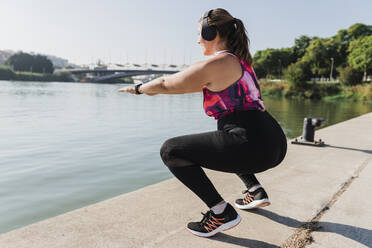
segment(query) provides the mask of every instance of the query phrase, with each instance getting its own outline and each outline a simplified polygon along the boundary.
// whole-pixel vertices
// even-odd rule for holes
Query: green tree
[[[349,47],[352,42],[361,38],[372,35],[372,26],[360,23],[356,23],[347,29],[338,30],[337,34],[329,38],[325,38],[311,37],[303,35],[295,39],[293,47],[277,49],[270,48],[256,52],[253,58],[253,65],[259,77],[278,77],[282,70],[289,66],[291,64],[299,61],[303,62],[310,71],[311,76],[324,77],[330,77],[331,71],[332,69],[332,77],[337,77],[338,71],[334,68],[343,68],[350,64],[356,68],[361,68],[355,64],[360,64],[360,59],[354,61],[358,61],[356,63],[350,61],[355,59],[349,59],[349,54],[357,46],[356,43],[350,49]],[[368,72],[372,72],[372,68],[368,65],[366,69],[364,66],[365,76]],[[366,55],[366,58],[371,58],[370,55]],[[356,57],[354,53],[351,57]],[[367,54],[369,50],[367,49]]]
[[[355,69],[350,66],[348,66],[346,67],[341,69],[339,79],[341,83],[348,85],[355,85],[361,83],[363,74],[358,70]]]
[[[34,56],[26,53],[20,52],[15,54],[8,58],[6,62],[6,64],[11,66],[15,71],[25,71],[41,73],[53,73],[54,69],[52,62],[45,56],[40,55],[36,55]]]
[[[262,76],[263,74],[267,77],[279,77],[282,72],[283,68],[285,68],[291,63],[295,62],[295,57],[292,48],[287,48],[275,49],[269,48],[261,51],[257,51],[253,57],[254,65],[261,70],[260,73]]]
[[[349,38],[350,38],[347,30],[343,29],[342,29],[338,31],[336,35],[332,37],[336,51],[335,58],[334,56],[335,62],[335,67],[345,67],[347,64],[347,59],[349,42]]]
[[[311,42],[309,46],[306,50],[306,52],[302,59],[302,61],[309,65],[311,71],[314,76],[326,77],[330,76],[332,59],[337,62],[336,57],[337,59],[337,47],[335,43],[334,43],[332,39],[317,38]]]
[[[308,70],[308,66],[305,62],[299,61],[288,66],[288,67],[285,71],[284,75],[285,77],[288,81],[290,86],[290,90],[303,90],[306,88],[307,84],[306,82],[310,79]]]
[[[362,36],[358,39],[355,40],[350,43],[348,51],[349,51],[348,60],[348,61],[351,66],[364,72],[364,78],[362,79],[366,80],[367,78],[367,70],[371,70],[372,68],[372,35],[368,36]]]
[[[357,23],[349,27],[347,31],[348,33],[349,42],[351,42],[353,40],[357,39],[362,36],[368,36],[372,35],[372,25],[366,25],[361,23]]]
[[[33,67],[34,60],[33,56],[29,54],[21,52],[14,54],[8,58],[8,59],[5,64],[9,65],[16,71],[28,71],[32,72],[33,70],[32,65]]]
[[[260,79],[261,78],[265,78],[266,76],[266,72],[262,65],[258,63],[255,61],[253,61],[252,66],[256,75],[256,77]]]
[[[34,57],[33,70],[34,72],[43,73],[53,73],[54,69],[52,62],[45,56],[39,55],[35,55]]]
[[[293,50],[294,54],[296,57],[296,61],[300,60],[304,55],[306,51],[306,49],[309,45],[313,39],[305,35],[303,35],[298,38],[296,38],[294,43]]]
[[[345,67],[348,65],[347,57],[348,57],[349,52],[348,48],[350,43],[351,42],[364,36],[368,36],[372,34],[372,26],[363,24],[361,23],[356,23],[348,28],[347,30],[343,29],[339,30],[336,35],[333,36],[332,39],[335,44],[337,53],[336,54],[334,58],[335,58],[335,66],[338,67],[338,66]]]
[[[278,56],[281,61],[281,64],[282,68],[286,68],[287,67],[291,64],[297,61],[296,55],[294,52],[293,48],[282,48],[278,50]]]

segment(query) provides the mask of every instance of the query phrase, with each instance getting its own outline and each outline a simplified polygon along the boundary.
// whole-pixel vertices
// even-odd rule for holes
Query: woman
[[[284,158],[287,148],[286,138],[280,126],[270,114],[265,110],[256,76],[251,66],[252,60],[248,46],[249,41],[242,21],[232,17],[225,9],[216,9],[206,12],[199,22],[200,36],[198,42],[202,47],[204,55],[214,55],[214,57],[194,64],[185,70],[169,76],[158,78],[147,83],[123,88],[118,91],[139,94],[155,95],[160,94],[180,94],[196,92],[203,92],[204,100],[203,104],[206,114],[213,117],[217,120],[217,131],[187,135],[172,138],[166,141],[161,148],[161,158],[171,171],[180,181],[197,195],[210,209],[200,222],[190,222],[186,228],[193,234],[204,237],[210,237],[221,231],[229,229],[237,225],[241,218],[232,206],[224,201],[204,172],[202,167],[223,172],[236,173],[241,179],[247,188],[243,193],[245,197],[236,200],[235,207],[242,209],[247,209],[266,206],[270,204],[267,194],[256,178],[254,174],[277,166]]]

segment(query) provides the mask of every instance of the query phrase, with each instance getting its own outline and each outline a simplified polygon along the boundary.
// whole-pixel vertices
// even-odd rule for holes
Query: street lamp
[[[333,72],[334,58],[331,58],[331,68],[330,77],[330,81],[333,81]]]

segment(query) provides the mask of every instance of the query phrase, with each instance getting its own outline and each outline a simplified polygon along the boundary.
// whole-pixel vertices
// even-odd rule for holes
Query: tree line
[[[303,84],[313,78],[328,78],[347,77],[347,81],[355,79],[352,83],[357,83],[363,79],[366,80],[367,74],[372,73],[372,25],[367,25],[360,23],[356,23],[348,28],[339,30],[335,35],[329,38],[311,37],[304,35],[296,38],[293,47],[276,49],[271,48],[255,52],[253,59],[253,64],[256,74],[259,78],[279,78],[284,77],[290,81],[299,84]]]
[[[17,52],[19,53],[14,54],[8,58],[4,65],[6,65],[10,66],[14,71],[33,72],[38,73],[48,73],[50,74],[54,72],[54,67],[52,62],[46,56],[40,55],[32,55],[27,53],[21,52]]]
[[[53,74],[54,70],[54,66],[50,59],[45,56],[41,55],[33,55],[23,52],[19,52],[14,54],[7,59],[4,66],[0,66],[0,80],[34,81],[47,82],[53,81],[64,82],[72,82],[73,80],[71,73],[65,72],[60,72],[56,74]]]

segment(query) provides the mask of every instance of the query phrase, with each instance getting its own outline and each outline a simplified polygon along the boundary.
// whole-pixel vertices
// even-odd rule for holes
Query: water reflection
[[[266,97],[264,100],[267,107],[272,114],[280,123],[284,129],[288,138],[293,138],[301,135],[302,131],[303,119],[306,117],[321,117],[325,118],[325,123],[320,128],[328,126],[372,111],[372,104],[357,102],[330,102],[309,100],[287,99],[270,98]]]

